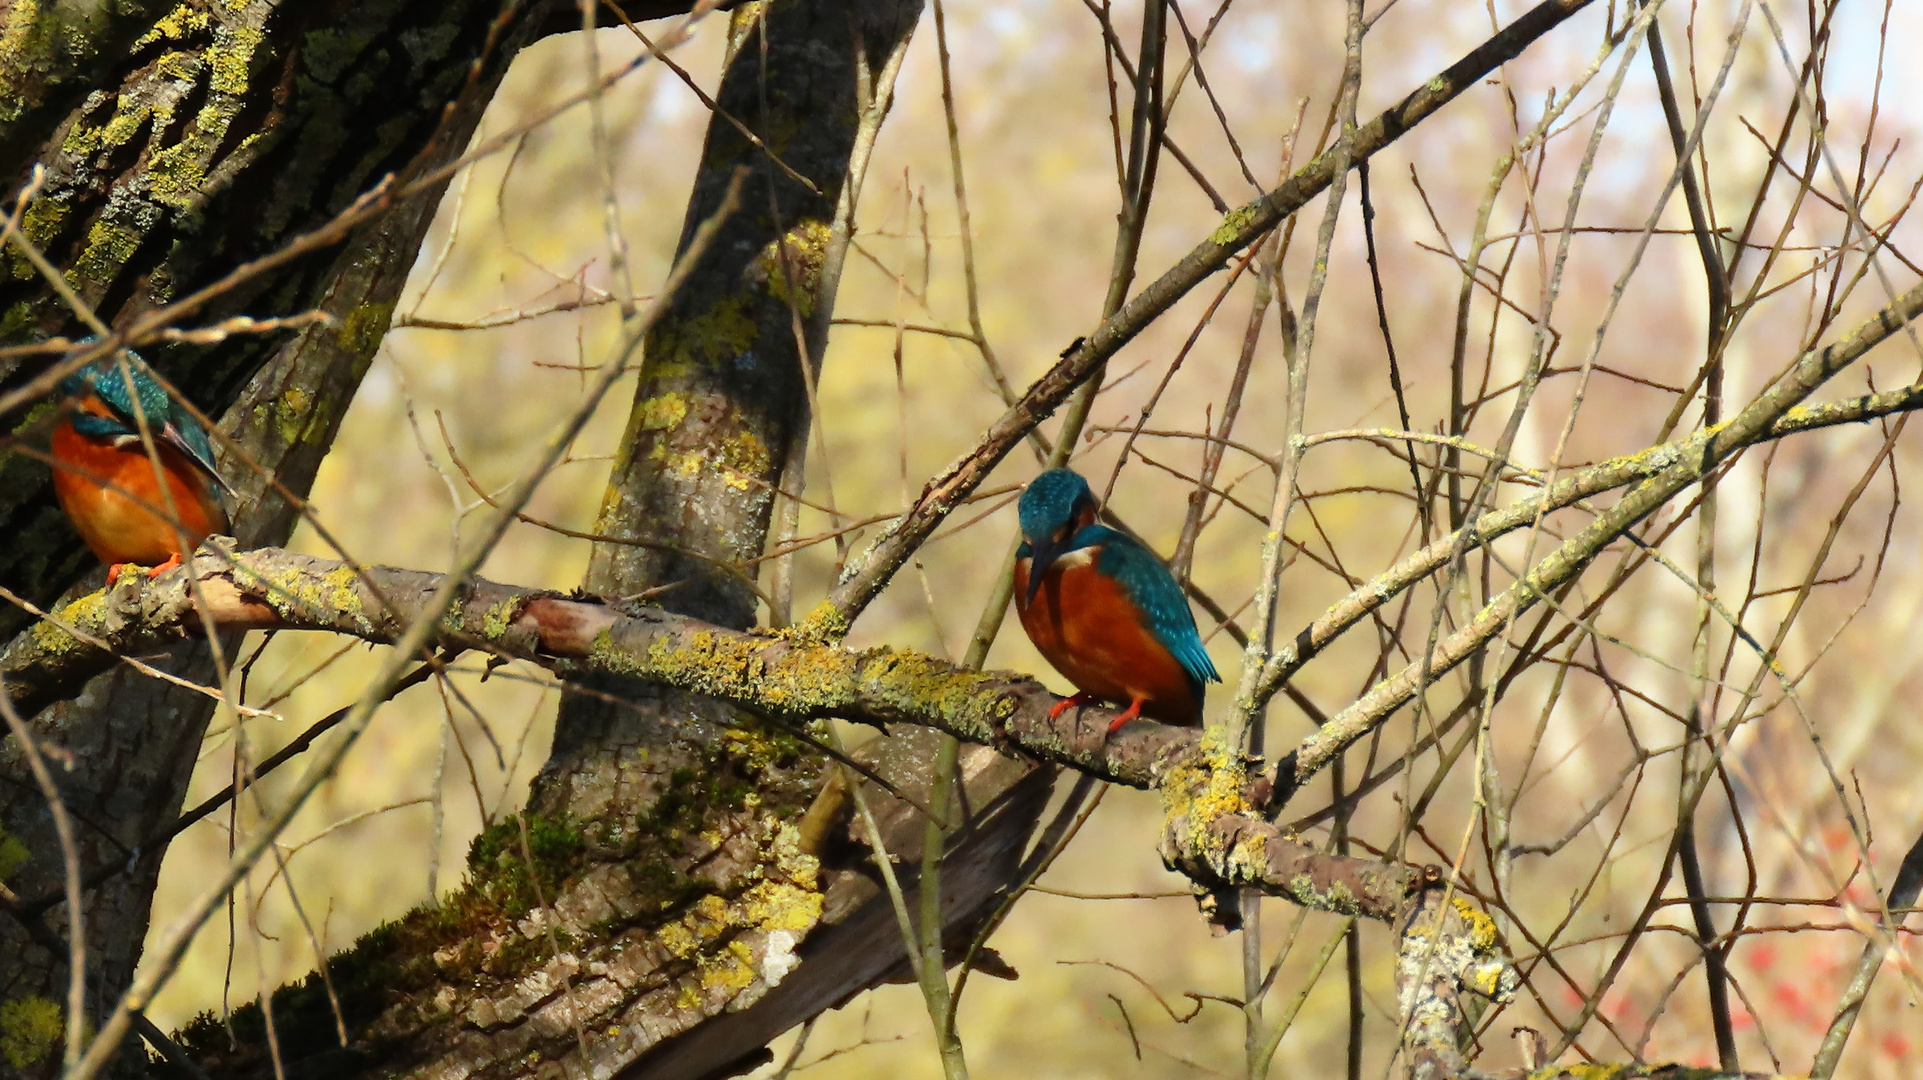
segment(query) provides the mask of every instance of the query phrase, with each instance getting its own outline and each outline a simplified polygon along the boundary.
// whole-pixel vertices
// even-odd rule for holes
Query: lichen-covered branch
[[[1452,558],[1458,539],[1452,533],[1414,552],[1354,590],[1326,610],[1288,642],[1282,643],[1264,672],[1262,696],[1265,700],[1335,639],[1415,583],[1444,566]],[[1569,472],[1542,491],[1482,515],[1467,528],[1466,548],[1472,550],[1532,523],[1541,514],[1575,505],[1592,497],[1652,477],[1678,461],[1703,434],[1699,434],[1683,440],[1661,444]],[[1767,428],[1756,443],[1846,424],[1858,423],[1923,408],[1923,383],[1822,404],[1791,408]]]
[[[1113,711],[1093,708],[1049,721],[1046,712],[1059,700],[1031,678],[1004,672],[972,673],[911,650],[845,650],[787,634],[731,630],[655,607],[586,600],[478,580],[467,585],[440,628],[440,644],[482,648],[498,655],[529,660],[568,678],[611,675],[705,695],[758,714],[798,722],[835,716],[878,725],[902,722],[937,728],[968,741],[1001,745],[1139,788],[1153,787],[1165,758],[1193,753],[1195,733],[1155,724],[1134,724],[1103,744],[1103,728]],[[0,653],[0,673],[16,706],[26,712],[42,708],[77,679],[113,664],[113,655],[146,651],[196,631],[187,573],[195,575],[216,621],[226,629],[317,629],[391,643],[432,596],[442,580],[439,574],[382,567],[357,572],[341,562],[269,548],[231,554],[204,548],[185,569],[151,579],[124,573],[113,588],[74,599]]]
[[[1282,835],[1260,818],[1268,782],[1214,756],[1196,731],[1141,722],[1103,739],[1112,709],[1071,710],[1051,721],[1047,714],[1059,699],[1030,678],[1006,672],[971,672],[909,650],[847,650],[783,634],[730,630],[655,608],[578,599],[474,580],[442,621],[438,642],[535,662],[566,678],[619,675],[638,683],[694,692],[721,705],[795,724],[834,716],[879,725],[909,723],[1059,764],[1135,788],[1165,787],[1172,812],[1166,859],[1201,882],[1249,885],[1314,906],[1387,920],[1418,879],[1414,870],[1329,857]],[[0,674],[19,707],[44,706],[48,693],[123,652],[144,650],[181,637],[197,625],[186,576],[194,575],[216,621],[228,629],[320,629],[386,643],[396,640],[441,585],[437,574],[380,567],[358,573],[339,562],[273,549],[236,553],[204,548],[186,568],[153,579],[123,574],[114,588],[76,599],[0,655]]]
[[[1296,786],[1319,771],[1347,747],[1372,730],[1415,694],[1418,688],[1475,654],[1519,614],[1579,575],[1604,548],[1741,449],[1770,437],[1776,423],[1809,394],[1923,313],[1923,285],[1917,285],[1840,341],[1805,354],[1729,421],[1662,448],[1662,467],[1644,478],[1622,498],[1528,570],[1524,577],[1490,602],[1460,629],[1439,641],[1428,656],[1381,680],[1302,742],[1289,758],[1290,782]]]
[[[270,0],[216,4],[6,4],[0,49],[0,167],[7,200],[36,165],[47,180],[24,214],[22,230],[109,325],[159,309],[327,222],[384,174],[435,165],[460,152],[513,54],[538,31],[533,19],[547,2],[374,0],[337,11]],[[241,314],[262,318],[321,308],[336,315],[332,334],[346,351],[370,354],[387,328],[393,297],[336,292],[344,274],[366,271],[398,226],[385,220],[335,238],[348,243],[254,275],[202,313],[212,321]],[[53,501],[48,469],[30,454],[0,454],[0,583],[38,603],[48,603],[94,564]],[[296,343],[286,334],[239,334],[214,344],[179,344],[147,350],[147,358],[202,410],[218,417],[271,358]],[[0,346],[87,333],[60,297],[17,251],[0,255]],[[398,260],[403,276],[419,244],[414,222],[431,212],[439,188],[427,184],[401,216],[400,232],[413,237]],[[278,423],[297,433],[326,412],[297,397],[267,404]],[[46,357],[0,357],[0,391],[18,389],[45,367]],[[46,437],[39,409],[8,415],[2,433],[32,444]],[[0,609],[0,636],[26,625],[22,612]]]

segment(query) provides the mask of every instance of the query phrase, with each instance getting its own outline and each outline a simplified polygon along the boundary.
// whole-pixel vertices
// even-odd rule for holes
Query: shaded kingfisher
[[[209,534],[226,532],[230,522],[220,494],[229,490],[215,469],[209,435],[196,419],[171,399],[143,361],[130,350],[125,352],[125,369],[118,360],[101,361],[72,373],[59,383],[70,410],[53,432],[50,450],[56,496],[87,545],[109,569],[109,584],[117,580],[124,563],[150,566],[150,577],[177,566]],[[136,396],[160,464],[158,470],[143,443],[134,405]]]
[[[1015,570],[1016,604],[1023,627],[1041,654],[1080,691],[1053,707],[1050,720],[1071,707],[1099,699],[1127,707],[1108,727],[1109,735],[1140,715],[1181,726],[1201,724],[1205,684],[1221,680],[1205,649],[1181,586],[1153,552],[1126,534],[1096,523],[1098,504],[1085,479],[1069,469],[1059,468],[1044,472],[1026,487],[1018,506],[1021,537]]]

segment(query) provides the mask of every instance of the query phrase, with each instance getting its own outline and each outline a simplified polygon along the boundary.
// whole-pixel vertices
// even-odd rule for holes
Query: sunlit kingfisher
[[[53,432],[51,443],[55,490],[60,503],[93,553],[109,566],[109,583],[117,580],[123,564],[150,566],[149,577],[174,567],[209,534],[226,532],[230,522],[220,493],[229,490],[215,469],[209,436],[199,422],[173,400],[136,353],[124,351],[125,367],[117,360],[101,360],[68,376],[59,383],[71,409]],[[160,465],[157,470],[141,438],[134,405],[136,395]]]
[[[1181,586],[1153,552],[1126,534],[1096,523],[1098,504],[1086,481],[1072,470],[1057,468],[1044,472],[1029,484],[1019,501],[1020,544],[1015,571],[1016,604],[1023,627],[1042,655],[1080,691],[1051,710],[1051,720],[1068,708],[1100,698],[1127,707],[1107,728],[1110,735],[1138,715],[1182,726],[1201,723],[1205,684],[1221,680],[1205,649]]]

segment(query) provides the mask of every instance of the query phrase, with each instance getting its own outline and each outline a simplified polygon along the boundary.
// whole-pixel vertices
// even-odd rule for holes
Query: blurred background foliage
[[[314,489],[313,504],[357,560],[445,568],[480,497],[506,486],[577,397],[612,336],[602,208],[583,110],[572,111],[462,175],[445,201],[390,333]],[[317,956],[292,895],[328,952],[459,882],[466,846],[485,820],[517,807],[551,737],[555,690],[511,666],[483,681],[469,661],[450,695],[428,683],[388,704],[340,774],[283,839],[287,879],[263,865],[226,923],[210,926],[150,1014],[166,1028],[309,971]],[[1153,794],[1114,790],[1043,887],[1122,900],[1031,894],[994,941],[1022,978],[971,981],[960,1025],[979,1074],[1073,1076],[1240,1074],[1242,1027],[1235,1008],[1183,996],[1240,994],[1240,942],[1213,938],[1152,847],[1160,811]],[[994,0],[947,11],[987,334],[1018,389],[1096,322],[1114,241],[1116,155],[1098,26],[1088,7],[1060,0]],[[1607,666],[1629,696],[1577,676],[1545,707],[1554,669],[1540,664],[1497,706],[1492,729],[1504,783],[1515,783],[1540,713],[1547,721],[1516,819],[1519,841],[1550,843],[1601,797],[1608,806],[1560,852],[1520,862],[1513,899],[1539,935],[1566,919],[1555,956],[1577,981],[1598,977],[1644,898],[1674,819],[1674,770],[1609,797],[1636,746],[1673,745],[1679,727],[1652,703],[1684,708],[1695,597],[1674,578],[1646,569],[1598,617],[1607,640],[1578,663]],[[1824,573],[1783,654],[1838,766],[1854,778],[1883,860],[1906,847],[1923,817],[1923,726],[1915,723],[1923,521],[1896,481],[1919,455],[1909,438],[1842,525]],[[1460,256],[1495,161],[1590,61],[1615,10],[1585,12],[1372,163],[1383,285],[1414,426],[1433,431],[1445,415]],[[835,329],[820,390],[826,451],[810,453],[809,501],[857,520],[895,511],[1003,409],[969,342],[885,325]],[[966,329],[963,282],[932,25],[922,26],[867,183],[838,317]],[[1562,463],[1590,461],[1647,445],[1700,362],[1706,314],[1700,267],[1677,196],[1612,325]],[[1230,9],[1204,58],[1210,86],[1257,182],[1272,184],[1298,113],[1312,145],[1342,67],[1340,5],[1246,0]],[[1722,487],[1723,580],[1761,591],[1794,586],[1883,436],[1866,426],[1799,437],[1750,455]],[[1365,579],[1414,546],[1407,465],[1369,442],[1336,442],[1310,450],[1291,534],[1310,549],[1284,576],[1281,632],[1291,634],[1349,588],[1328,566]],[[1781,707],[1741,730],[1731,755],[1763,897],[1821,896],[1853,872],[1855,851],[1795,713]],[[1600,149],[1555,318],[1558,371],[1580,364],[1634,235],[1674,164],[1645,62],[1638,59]],[[621,212],[638,283],[659,282],[672,255],[708,112],[673,73],[649,63],[606,98]],[[1010,489],[1036,469],[1025,449],[1010,456],[978,506],[960,513],[857,626],[851,644],[889,643],[959,658],[1013,531]],[[1835,147],[1862,143],[1881,79],[1866,216],[1884,221],[1914,193],[1923,89],[1914,63],[1875,64],[1880,21],[1903,53],[1923,32],[1918,8],[1844,3],[1836,16],[1826,122]],[[1733,952],[1745,1062],[1806,1062],[1859,945],[1850,933],[1782,930],[1745,937]],[[352,697],[373,668],[369,648],[318,635],[248,642],[247,700],[284,716],[211,731],[188,803],[227,784],[238,739],[258,758]],[[1341,221],[1314,362],[1309,430],[1398,425],[1354,205]],[[1582,1039],[1601,1059],[1624,1059],[1605,1022],[1656,1060],[1715,1061],[1688,936],[1648,934]],[[1361,114],[1389,105],[1523,7],[1399,0],[1368,34]],[[1775,48],[1754,25],[1704,144],[1719,217],[1743,213],[1766,159],[1753,129],[1775,135],[1790,89]],[[801,1060],[840,1077],[936,1074],[919,993],[903,985],[875,991],[822,1020]],[[1233,286],[1156,405],[1147,429],[1193,433],[1211,422],[1242,344],[1254,274]],[[1201,442],[1143,435],[1113,485],[1112,506],[1165,555],[1174,545]],[[1114,360],[1093,426],[1133,424],[1224,279],[1218,275]],[[1745,401],[1808,335],[1812,286],[1805,280],[1757,307],[1728,348],[1729,398]],[[590,530],[627,404],[619,392],[528,512],[572,530]],[[1533,330],[1480,291],[1468,354],[1492,401],[1468,437],[1494,443]],[[1165,158],[1142,250],[1138,286],[1183,255],[1221,217],[1197,182]],[[1923,1042],[1905,979],[1878,984],[1843,1072],[1861,1077],[1909,1075]],[[580,88],[584,41],[569,34],[520,56],[477,140]],[[1202,534],[1193,577],[1232,611],[1252,594],[1263,524],[1231,506]],[[528,524],[513,529],[482,571],[497,580],[567,590],[581,581],[589,543]],[[1347,1004],[1337,961],[1280,1047],[1278,1071],[1332,1076],[1343,1063]],[[1170,135],[1231,206],[1255,195],[1206,96],[1191,83],[1174,107]],[[1714,74],[1735,2],[1676,5],[1663,18],[1684,96]],[[1487,266],[1512,260],[1506,295],[1531,312],[1554,237],[1519,233],[1524,191],[1512,182],[1497,203]],[[1379,653],[1376,631],[1360,627],[1297,677],[1301,691],[1332,712],[1367,685]],[[1236,438],[1267,455],[1280,450],[1284,355],[1270,314]],[[1450,862],[1471,819],[1474,772],[1467,759],[1443,778],[1405,857]],[[1386,928],[1363,928],[1367,1076],[1386,1068],[1395,1011]],[[226,810],[176,840],[161,879],[155,927],[226,853]],[[1555,222],[1593,122],[1599,79],[1530,170]],[[1437,774],[1436,754],[1365,802],[1353,826],[1365,848],[1395,845],[1402,810]],[[1746,890],[1741,844],[1720,794],[1698,817],[1712,895]],[[1575,378],[1548,379],[1517,443],[1517,460],[1546,465],[1570,410]],[[1842,215],[1807,199],[1774,280],[1789,281],[1833,246]],[[1293,997],[1338,920],[1312,913],[1277,983],[1272,1009]],[[1267,507],[1273,474],[1248,454],[1230,451],[1221,480],[1246,505]],[[806,549],[796,602],[819,596],[856,532]],[[1916,361],[1895,341],[1833,394],[1907,381]],[[711,90],[725,37],[717,19],[676,58]],[[1067,690],[1011,626],[989,659]],[[1076,458],[1099,492],[1115,468],[1122,438],[1097,429]],[[1840,925],[1835,910],[1760,905],[1751,926]],[[1513,1061],[1508,1026],[1543,1021],[1528,993],[1487,1038],[1489,1064]],[[1299,304],[1319,200],[1290,247],[1283,278]],[[1310,722],[1286,701],[1270,711],[1270,747],[1292,745]],[[1580,993],[1539,968],[1540,1005],[1570,1016]],[[1296,909],[1271,900],[1264,921],[1271,944],[1298,922]],[[610,29],[597,39],[605,63],[635,55],[632,36]],[[1407,619],[1415,649],[1436,596],[1429,585]],[[1384,761],[1412,737],[1407,710],[1384,733]],[[1765,641],[1788,597],[1750,605]],[[1222,671],[1239,670],[1235,644],[1217,632],[1209,644]],[[1119,38],[1135,41],[1136,4],[1115,10]],[[1842,326],[1884,302],[1871,283]],[[1694,550],[1693,523],[1668,545],[1679,560]],[[1525,551],[1521,535],[1496,549],[1512,569]],[[1291,815],[1320,806],[1327,785],[1301,796]],[[835,524],[810,507],[803,535]],[[1198,31],[1213,8],[1183,6]],[[292,546],[326,551],[305,527]],[[1677,906],[1654,922],[1688,926]]]

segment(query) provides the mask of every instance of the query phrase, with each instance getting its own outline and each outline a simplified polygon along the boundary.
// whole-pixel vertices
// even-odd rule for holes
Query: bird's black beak
[[[1060,555],[1065,542],[1062,537],[1050,536],[1038,541],[1030,541],[1031,558],[1024,606],[1032,605],[1048,568]]]

